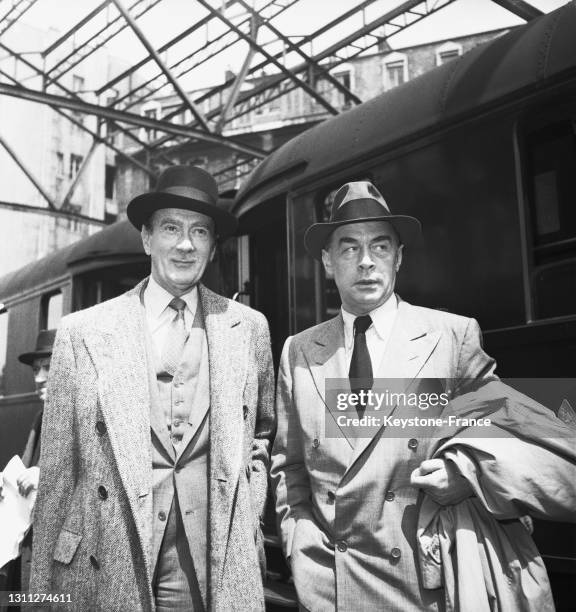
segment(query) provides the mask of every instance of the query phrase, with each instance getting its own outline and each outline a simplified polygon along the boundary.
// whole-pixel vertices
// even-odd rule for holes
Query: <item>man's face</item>
[[[50,368],[51,357],[47,356],[48,357],[38,357],[33,360],[32,366],[37,394],[42,402],[46,402],[46,385]]]
[[[151,258],[151,274],[156,282],[174,296],[179,297],[194,287],[200,280],[208,263],[212,260],[215,252],[215,237],[213,220],[204,214],[193,211],[169,208],[156,211],[150,221],[151,228],[142,227],[142,238],[145,251]]]
[[[390,223],[383,221],[372,221],[344,225],[337,228],[331,236],[326,249],[322,253],[322,258],[327,274],[333,275],[345,310],[357,316],[363,315],[383,304],[394,291],[396,276],[402,261],[402,246],[398,242],[398,235]]]

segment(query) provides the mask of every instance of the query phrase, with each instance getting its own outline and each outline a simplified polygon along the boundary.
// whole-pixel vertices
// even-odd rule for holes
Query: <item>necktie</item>
[[[175,311],[175,315],[167,332],[162,357],[163,370],[172,376],[174,376],[182,357],[182,353],[185,345],[188,338],[188,334],[185,327],[184,312],[186,305],[185,301],[180,298],[175,298],[169,303],[169,307]]]
[[[367,346],[365,333],[372,323],[370,315],[365,315],[356,318],[354,322],[354,343],[349,372],[350,385],[352,393],[357,393],[362,390],[370,390],[373,385],[373,374],[371,361]],[[363,411],[365,406],[361,406]]]

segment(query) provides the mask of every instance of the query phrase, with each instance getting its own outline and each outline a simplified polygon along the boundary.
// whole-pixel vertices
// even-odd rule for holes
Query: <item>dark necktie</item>
[[[185,326],[184,313],[186,302],[180,298],[175,298],[169,303],[169,307],[174,310],[176,314],[169,327],[166,336],[162,357],[163,370],[173,377],[181,361],[182,355],[188,336]]]
[[[354,322],[354,343],[349,372],[350,385],[352,393],[357,393],[362,390],[370,390],[373,385],[373,376],[372,365],[366,342],[366,332],[373,322],[369,315],[364,315],[356,318]]]

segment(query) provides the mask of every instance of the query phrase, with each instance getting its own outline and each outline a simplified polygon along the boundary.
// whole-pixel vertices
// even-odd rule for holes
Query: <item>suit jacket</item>
[[[271,475],[276,494],[276,506],[284,552],[289,557],[300,603],[313,612],[326,610],[361,611],[442,609],[444,600],[442,590],[424,591],[417,569],[417,509],[421,499],[418,490],[410,485],[410,474],[428,455],[428,448],[434,442],[430,436],[410,437],[391,427],[381,427],[372,437],[353,439],[325,436],[327,422],[331,417],[325,406],[325,380],[332,378],[347,378],[342,317],[338,316],[288,339],[283,350],[277,388],[278,431],[273,449]],[[493,379],[494,362],[481,348],[479,325],[474,320],[401,302],[382,364],[373,364],[375,378],[406,379],[406,385],[416,378],[440,379],[447,394],[460,393],[475,380]],[[395,407],[391,405],[382,411],[382,417],[392,413]]]
[[[31,591],[40,592],[70,592],[77,610],[153,610],[152,575],[152,483],[149,366],[146,361],[144,313],[140,301],[141,284],[120,297],[63,318],[55,343],[42,433],[41,472],[36,511]],[[267,487],[268,447],[275,425],[272,397],[274,383],[267,321],[260,313],[217,295],[200,285],[199,296],[203,310],[209,351],[210,390],[209,511],[209,610],[263,610],[263,591],[259,563],[259,519],[264,509]]]

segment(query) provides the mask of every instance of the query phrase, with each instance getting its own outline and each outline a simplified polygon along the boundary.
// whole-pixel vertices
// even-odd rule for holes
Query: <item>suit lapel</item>
[[[374,378],[391,381],[394,392],[407,392],[439,342],[441,332],[430,330],[417,314],[417,310],[406,302],[400,301],[396,318],[386,349],[383,359],[376,371]],[[379,437],[380,429],[374,436],[367,438],[359,438],[356,443],[352,459],[348,471],[353,466],[375,438]],[[378,415],[381,419],[391,414],[396,409],[396,405],[387,405]],[[376,382],[375,391],[384,390],[379,388]]]
[[[326,379],[347,379],[347,371],[344,339],[343,316],[339,315],[322,326],[303,351],[314,385],[317,394],[320,400],[318,405],[322,413],[322,426],[320,430],[325,433],[329,431],[334,432],[334,438],[330,441],[339,448],[342,458],[350,455],[355,441],[349,438],[345,430],[338,425],[334,411],[334,406],[330,409],[327,403],[326,394]],[[330,423],[325,422],[325,418],[332,419]]]
[[[150,563],[151,526],[143,509],[151,490],[152,480],[150,446],[150,395],[148,383],[144,320],[139,298],[142,283],[119,299],[115,305],[103,314],[98,328],[86,331],[84,341],[95,367],[101,409],[116,462],[134,517],[149,571]]]
[[[248,332],[243,318],[238,314],[230,313],[229,301],[199,285],[199,295],[203,312],[208,348],[210,383],[210,505],[209,517],[211,562],[218,566],[211,569],[219,576],[222,568],[229,531],[233,502],[242,461],[243,429],[242,395],[245,384],[248,359]]]

